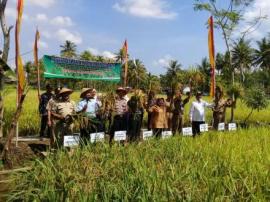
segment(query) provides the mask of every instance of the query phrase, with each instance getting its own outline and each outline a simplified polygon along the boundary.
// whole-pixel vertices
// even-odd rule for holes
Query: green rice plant
[[[130,144],[126,146],[120,146],[116,144],[111,147],[101,143],[78,148],[71,153],[63,150],[51,155],[43,161],[37,160],[33,163],[32,170],[25,173],[19,173],[14,176],[14,188],[9,195],[9,200],[38,201],[270,201],[270,180],[269,169],[270,163],[269,128],[252,128],[248,130],[241,130],[234,132],[208,132],[196,138],[189,138],[178,136],[165,140],[155,139],[137,144]]]

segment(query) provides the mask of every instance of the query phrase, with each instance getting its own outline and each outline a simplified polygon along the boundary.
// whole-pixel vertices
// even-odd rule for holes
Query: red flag
[[[208,21],[209,26],[208,39],[209,57],[209,59],[211,67],[211,77],[210,92],[210,96],[214,97],[215,93],[215,55],[214,38],[214,26],[213,17],[211,16]]]
[[[34,49],[34,59],[35,65],[37,68],[37,75],[38,91],[38,98],[40,98],[40,71],[39,67],[38,54],[38,40],[40,39],[40,35],[38,30],[37,28],[35,36]]]
[[[17,17],[15,31],[15,48],[16,54],[15,52],[16,58],[16,65],[18,84],[18,100],[20,100],[21,95],[22,95],[25,84],[25,77],[23,65],[22,59],[20,55],[19,37],[21,26],[22,17],[23,11],[23,6],[24,0],[18,0],[17,3]]]
[[[123,54],[123,58],[125,63],[124,74],[124,85],[126,88],[127,84],[127,80],[128,64],[128,46],[127,41],[126,39],[122,48]]]

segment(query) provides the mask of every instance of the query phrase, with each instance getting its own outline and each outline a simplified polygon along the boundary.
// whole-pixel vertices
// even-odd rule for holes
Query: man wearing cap
[[[81,101],[77,104],[76,108],[76,112],[79,113],[83,114],[80,125],[81,129],[81,136],[86,140],[90,139],[89,138],[90,133],[101,132],[100,129],[101,129],[99,121],[96,116],[100,107],[101,107],[101,103],[96,97],[95,99],[96,92],[94,89],[90,88],[83,88],[80,97],[81,97]]]
[[[112,142],[114,136],[114,132],[117,131],[126,131],[127,129],[127,115],[128,107],[127,102],[128,102],[125,98],[125,94],[126,96],[127,92],[124,88],[120,87],[116,90],[117,95],[115,101],[114,110],[114,114],[113,123],[110,132],[110,142]]]
[[[40,97],[39,108],[39,112],[41,116],[40,136],[41,139],[45,137],[50,137],[51,133],[50,127],[48,127],[48,112],[46,108],[49,101],[52,97],[53,96],[52,92],[52,88],[49,83],[48,85],[47,83],[46,88],[46,92],[41,95]],[[45,135],[46,130],[47,128],[47,132]]]
[[[179,90],[178,89],[175,93],[175,97],[173,101],[173,108],[172,125],[172,132],[174,136],[177,132],[180,133],[182,132],[183,122],[184,107],[189,101],[191,96],[190,92],[187,93],[187,97],[183,100],[182,99],[182,92]]]
[[[193,137],[194,137],[199,134],[200,134],[200,126],[201,124],[205,124],[205,107],[213,108],[213,105],[206,102],[207,101],[202,100],[202,94],[201,92],[197,92],[196,95],[196,100],[192,102],[192,104],[190,110],[190,121],[192,124],[192,129]]]
[[[73,133],[73,116],[75,113],[75,104],[74,102],[70,100],[70,94],[74,92],[73,91],[69,89],[65,88],[62,88],[59,93],[59,98],[57,102],[54,102],[51,108],[52,125],[54,130],[53,135],[53,139],[52,143],[56,146],[62,146],[63,142],[63,139],[65,135],[72,135]]]

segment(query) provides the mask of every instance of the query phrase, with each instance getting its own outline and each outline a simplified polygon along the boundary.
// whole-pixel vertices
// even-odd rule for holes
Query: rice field
[[[18,174],[13,177],[13,189],[8,198],[11,201],[15,200],[30,201],[270,201],[270,128],[253,128],[248,130],[240,130],[236,132],[228,133],[210,132],[197,138],[174,137],[166,140],[151,140],[138,144],[133,144],[126,146],[115,145],[110,147],[106,144],[89,145],[83,148],[77,148],[72,154],[65,151],[60,151],[44,160],[36,160],[33,164],[33,170]]]
[[[115,144],[111,147],[105,143],[94,144],[75,149],[71,152],[64,150],[59,151],[42,160],[38,158],[31,163],[32,170],[25,172],[18,173],[12,176],[11,192],[6,196],[9,201],[119,201],[270,201],[270,127],[258,127],[253,126],[247,130],[241,129],[235,132],[208,132],[196,138],[190,138],[178,136],[164,140],[158,140],[154,139],[136,144],[130,144],[126,146]],[[39,126],[38,103],[37,92],[31,89],[26,98],[19,124],[20,128],[20,135],[29,135],[38,134]],[[14,89],[7,89],[5,96],[5,121],[7,129],[16,105],[16,95]],[[253,114],[250,119],[250,123],[269,123],[270,117],[270,108]],[[237,122],[243,121],[250,111],[240,100],[236,107],[235,117]],[[79,92],[75,92],[72,96],[74,101],[79,101]],[[208,123],[211,119],[211,111],[208,109],[207,116]],[[185,120],[187,120],[189,105],[185,109]],[[205,100],[211,101],[210,97]]]

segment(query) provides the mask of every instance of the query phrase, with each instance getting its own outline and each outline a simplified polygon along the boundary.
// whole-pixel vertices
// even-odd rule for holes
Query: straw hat
[[[90,92],[94,89],[90,88],[83,88],[80,95],[80,98],[83,98],[84,97],[86,93]]]
[[[64,94],[69,94],[73,93],[73,90],[69,89],[64,87],[64,88],[61,89],[59,93],[59,95]]]
[[[123,92],[127,93],[127,90],[126,89],[122,87],[118,87],[116,90],[117,94],[119,92]]]

